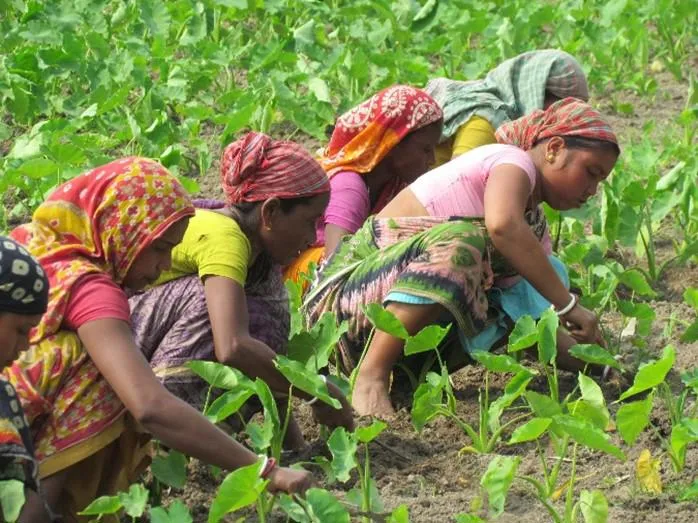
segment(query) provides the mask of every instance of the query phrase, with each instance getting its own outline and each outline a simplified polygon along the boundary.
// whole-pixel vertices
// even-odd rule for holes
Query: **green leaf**
[[[495,431],[500,427],[500,418],[503,411],[507,408],[517,399],[523,394],[528,384],[532,380],[531,372],[525,371],[517,374],[507,383],[504,390],[504,394],[491,403],[488,412],[488,423],[490,430]]]
[[[684,301],[694,309],[698,310],[698,288],[688,287],[684,292],[683,297]]]
[[[178,499],[169,505],[167,512],[164,508],[160,507],[151,508],[150,513],[150,517],[151,523],[193,523],[193,519],[187,507],[181,500]]]
[[[446,327],[441,327],[438,325],[430,325],[422,329],[414,336],[409,336],[405,344],[404,351],[406,356],[431,350],[438,348],[442,341],[447,335],[451,326],[450,324]]]
[[[445,385],[444,380],[439,380],[436,386],[432,383],[428,381],[419,385],[413,396],[413,403],[411,411],[411,419],[416,431],[420,432],[429,421],[438,415],[437,407],[443,403],[443,393]]]
[[[484,366],[487,370],[492,372],[515,373],[524,372],[530,375],[535,373],[519,363],[513,358],[507,355],[497,355],[482,351],[471,353],[471,357]]]
[[[419,30],[425,27],[429,22],[435,18],[438,8],[438,0],[427,0],[418,12],[417,12],[412,21],[412,29]]]
[[[520,457],[502,456],[498,455],[490,462],[486,471],[481,479],[480,484],[487,493],[489,509],[489,517],[494,518],[500,517],[504,510],[504,506],[508,492],[515,477],[516,472],[520,463]]]
[[[337,344],[348,330],[348,322],[344,321],[338,326],[335,313],[325,312],[309,331],[301,331],[290,339],[288,346],[287,354],[290,359],[302,362],[308,370],[317,372],[327,366],[330,358]]]
[[[625,285],[637,293],[643,296],[647,296],[651,297],[656,296],[656,294],[647,281],[643,273],[636,269],[630,269],[625,271],[618,276],[619,282]]]
[[[684,489],[682,491],[679,497],[679,501],[694,501],[698,500],[698,479],[695,479],[691,485]]]
[[[262,464],[261,459],[260,461],[238,469],[228,474],[221,484],[211,505],[208,517],[208,523],[216,523],[222,519],[225,515],[255,503],[260,495],[264,490],[268,482],[259,477]]]
[[[686,343],[691,343],[698,340],[698,320],[696,320],[685,330],[680,339],[681,342]]]
[[[550,418],[534,418],[515,429],[508,443],[510,445],[534,440],[540,437],[547,429],[550,425],[552,421]]]
[[[674,459],[678,460],[677,470],[682,471],[685,464],[685,455],[687,444],[698,441],[698,419],[683,419],[681,422],[673,427],[670,438],[670,446]]]
[[[649,424],[649,418],[653,405],[653,394],[649,394],[644,400],[623,404],[618,410],[616,414],[616,425],[619,432],[626,444],[630,445],[634,445],[638,437]]]
[[[457,514],[455,518],[456,523],[488,523],[478,516],[470,514]]]
[[[206,410],[205,415],[212,423],[220,423],[239,410],[252,395],[255,394],[255,390],[249,387],[238,387],[236,390],[228,391],[217,398]]]
[[[148,500],[149,492],[142,484],[134,484],[130,486],[128,493],[120,492],[118,496],[122,504],[126,514],[132,518],[138,518],[142,516],[145,510]]]
[[[301,49],[305,47],[311,47],[315,42],[315,20],[309,20],[309,21],[297,28],[293,32],[293,36],[297,46],[299,46]]]
[[[313,522],[321,523],[325,522],[350,523],[350,516],[348,512],[336,498],[326,490],[318,488],[311,488],[306,492],[305,499]]]
[[[187,367],[206,381],[211,386],[229,390],[233,390],[243,384],[251,386],[250,380],[243,375],[240,371],[217,362],[198,360],[186,362]]]
[[[387,428],[387,424],[382,421],[376,420],[371,425],[364,427],[360,427],[355,430],[355,435],[359,442],[364,443],[368,443],[373,440],[381,433]]]
[[[616,369],[620,370],[620,365],[609,352],[598,345],[594,344],[576,344],[570,348],[569,353],[572,356],[587,363],[599,365],[606,365]]]
[[[153,458],[151,466],[151,470],[154,476],[161,482],[169,486],[176,488],[182,488],[186,485],[187,471],[187,464],[186,457],[181,453],[171,449],[166,456],[159,455]]]
[[[534,319],[529,315],[524,315],[516,323],[509,337],[508,344],[508,352],[514,352],[529,348],[537,342],[538,338],[538,330]]]
[[[77,514],[87,516],[95,516],[112,514],[116,514],[123,506],[119,496],[101,496],[88,505],[88,506]]]
[[[580,495],[580,499],[579,504],[585,523],[606,523],[608,519],[608,503],[603,493],[599,490],[587,491],[589,490],[583,490]]]
[[[194,179],[188,176],[178,175],[177,178],[178,180],[189,194],[196,194],[200,192],[200,187],[198,182]]]
[[[388,518],[386,523],[410,523],[409,515],[409,511],[407,505],[402,504],[393,511]]]
[[[250,103],[225,116],[225,121],[226,125],[221,135],[222,142],[226,143],[230,141],[239,130],[248,125],[257,107],[256,103]]]
[[[337,409],[341,409],[341,403],[330,395],[326,384],[318,374],[308,370],[301,362],[295,361],[278,354],[274,361],[276,367],[293,386],[332,406]]]
[[[331,103],[331,100],[329,88],[326,82],[322,79],[318,77],[312,77],[308,82],[308,88],[318,100],[324,102]]]
[[[570,414],[580,419],[588,421],[600,430],[605,430],[608,426],[610,418],[610,415],[608,411],[605,407],[600,407],[582,399],[577,399],[579,400],[568,402],[567,407]]]
[[[402,340],[408,340],[409,334],[399,319],[394,314],[387,310],[381,305],[377,303],[371,303],[364,307],[364,312],[369,321],[373,324],[375,328]]]
[[[553,417],[553,426],[568,434],[571,438],[580,444],[590,448],[606,452],[624,461],[626,459],[624,453],[617,447],[610,442],[608,436],[600,429],[590,423],[573,416],[565,414]]]
[[[40,179],[55,175],[58,171],[58,166],[52,161],[46,158],[32,158],[32,159],[25,161],[18,169],[20,173],[34,179]]]
[[[4,480],[0,482],[0,506],[2,509],[3,521],[14,522],[18,519],[25,502],[24,483],[18,480]]]
[[[559,404],[548,396],[532,391],[526,391],[525,397],[535,415],[542,418],[550,418],[562,414],[562,410]]]
[[[350,473],[358,464],[356,459],[357,441],[351,437],[343,427],[340,427],[335,429],[328,440],[328,446],[333,457],[331,464],[331,469],[337,480],[343,483],[347,482],[350,478]]]
[[[642,365],[639,369],[636,375],[632,386],[622,394],[619,399],[621,401],[629,397],[657,386],[664,381],[665,377],[672,368],[675,358],[675,349],[670,345],[664,349],[662,357],[655,361]]]
[[[550,364],[555,358],[557,354],[557,330],[559,323],[559,319],[556,313],[550,309],[546,309],[542,314],[537,326],[538,334],[538,349],[539,361],[545,364]]]

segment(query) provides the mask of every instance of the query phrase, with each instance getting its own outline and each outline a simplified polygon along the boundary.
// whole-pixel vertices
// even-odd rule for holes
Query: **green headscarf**
[[[505,122],[517,119],[535,110],[543,109],[546,90],[559,98],[574,97],[587,101],[589,97],[586,78],[580,65],[574,57],[563,51],[551,49],[527,52],[505,61],[489,72],[484,80],[466,81],[457,81],[444,78],[432,79],[424,90],[433,97],[442,108],[444,115],[444,122],[441,141],[445,141],[456,133],[459,127],[465,123],[474,115],[484,118],[496,129]]]

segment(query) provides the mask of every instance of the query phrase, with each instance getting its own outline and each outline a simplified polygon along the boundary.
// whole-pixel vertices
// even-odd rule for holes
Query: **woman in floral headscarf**
[[[360,415],[390,416],[393,411],[388,394],[390,375],[403,350],[403,340],[372,329],[363,309],[368,303],[380,302],[402,321],[410,335],[433,322],[453,323],[452,334],[440,348],[447,363],[454,368],[468,360],[467,354],[492,347],[510,328],[511,322],[526,314],[536,317],[552,304],[567,330],[557,354],[560,367],[583,368],[564,351],[575,342],[602,343],[596,316],[578,303],[577,297],[568,293],[565,270],[552,260],[540,203],[545,202],[556,210],[580,207],[612,170],[620,151],[614,134],[600,114],[584,102],[568,98],[501,127],[496,134],[500,143],[479,147],[427,173],[401,192],[377,217],[372,218],[352,237],[345,239],[318,275],[318,282],[309,290],[304,307],[311,323],[327,311],[335,312],[339,321],[347,320],[350,328],[339,344],[342,367],[349,373],[360,363],[351,402]]]
[[[437,101],[444,113],[444,124],[439,145],[436,149],[436,166],[440,165],[476,147],[497,142],[495,131],[504,124],[537,110],[545,109],[558,100],[568,97],[573,97],[587,101],[589,96],[586,78],[581,66],[574,57],[563,51],[549,49],[523,53],[505,61],[489,72],[483,80],[459,81],[442,78],[431,80],[424,89]]]
[[[325,256],[333,252],[342,236],[356,232],[369,215],[377,213],[404,187],[426,171],[434,160],[434,149],[441,131],[442,113],[436,102],[422,90],[397,84],[380,92],[343,115],[337,121],[330,141],[319,161],[330,178],[331,196],[327,208],[317,227],[317,239],[314,247],[302,253],[286,271],[286,277],[297,281],[302,273],[307,273],[311,263],[317,263]]]
[[[287,394],[290,384],[274,366],[274,358],[287,350],[290,319],[287,294],[278,265],[288,263],[298,251],[312,244],[315,239],[315,222],[325,209],[329,196],[329,180],[321,167],[303,147],[293,142],[272,139],[265,134],[252,132],[229,145],[223,153],[220,177],[227,202],[200,201],[182,241],[173,251],[172,269],[164,273],[153,288],[130,299],[134,333],[137,342],[157,375],[169,390],[198,409],[203,409],[208,395],[208,384],[187,367],[191,360],[216,361],[238,369],[251,378],[261,377],[276,394]],[[313,402],[314,413],[323,424],[351,427],[353,421],[350,407],[338,388],[328,382],[329,392],[344,405],[344,409],[334,409],[321,401]],[[291,447],[303,446],[299,428],[290,420],[286,444]],[[310,399],[305,393],[298,391],[293,394]],[[278,411],[286,413],[284,404]]]
[[[50,283],[47,311],[32,331],[28,350],[3,371],[3,377],[15,388],[29,423],[45,498],[52,510],[69,522],[78,519],[77,513],[98,496],[125,489],[147,462],[147,435],[136,430],[136,422],[164,444],[222,468],[231,469],[256,462],[258,458],[214,426],[197,411],[168,392],[156,378],[134,341],[129,322],[129,306],[124,289],[138,290],[155,281],[170,265],[171,249],[179,243],[195,210],[179,182],[157,162],[141,158],[125,158],[92,170],[58,187],[36,211],[31,222],[12,231],[12,237],[40,262]],[[266,471],[274,487],[292,491],[307,489],[309,478],[307,473],[277,468]],[[24,510],[22,518],[32,522],[46,519],[43,504],[29,502]]]

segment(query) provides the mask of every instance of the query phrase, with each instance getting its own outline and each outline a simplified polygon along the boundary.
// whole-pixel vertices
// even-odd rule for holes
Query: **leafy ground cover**
[[[319,488],[304,500],[256,496],[263,488],[252,468],[229,478],[174,453],[161,455],[152,469],[159,480],[103,503],[94,513],[120,511],[137,520],[145,512],[154,521],[206,521],[250,503],[254,506],[227,518],[253,520],[344,521],[348,518],[399,521],[457,521],[694,521],[698,509],[696,392],[698,288],[698,187],[697,124],[698,16],[691,0],[601,0],[450,2],[402,0],[312,1],[288,0],[10,0],[0,4],[0,187],[3,193],[0,230],[24,219],[53,186],[91,166],[125,154],[154,156],[180,175],[193,192],[218,197],[217,158],[222,146],[248,127],[300,141],[312,149],[320,145],[334,116],[380,88],[395,82],[423,85],[430,77],[477,78],[504,58],[535,48],[559,47],[577,55],[588,73],[594,102],[609,114],[625,150],[612,178],[589,206],[564,216],[549,212],[560,255],[572,269],[572,280],[587,305],[602,313],[609,351],[625,369],[640,370],[635,381],[603,383],[600,389],[582,378],[550,367],[545,353],[536,361],[493,359],[462,369],[449,381],[434,372],[415,396],[404,386],[392,393],[401,411],[389,428],[375,423],[354,434],[330,433],[313,425],[308,409],[300,405],[301,422],[313,445],[303,455],[283,455],[283,461],[313,462]],[[265,385],[226,374],[228,391],[210,404],[208,415],[221,421],[254,394],[268,409],[248,427],[246,438],[256,448],[279,454],[281,426]],[[322,392],[322,383],[303,377],[319,363],[298,350],[295,362],[280,362],[296,386]],[[336,333],[330,319],[306,332],[327,357]],[[521,326],[520,333],[540,337],[547,327]],[[589,349],[587,357],[606,357]]]

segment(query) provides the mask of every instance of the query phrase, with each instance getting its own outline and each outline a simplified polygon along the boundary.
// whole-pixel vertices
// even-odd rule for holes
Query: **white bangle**
[[[264,471],[265,471],[270,459],[269,456],[263,455],[259,455],[260,458],[264,458],[261,469],[260,470],[260,478]]]
[[[310,406],[314,404],[318,399],[318,397],[315,397],[311,399],[304,402],[306,404],[304,405]],[[327,381],[327,377],[324,375],[320,375],[320,377],[326,385]]]
[[[577,297],[573,294],[570,293],[571,300],[565,307],[560,310],[555,309],[554,305],[551,305],[551,309],[553,309],[558,317],[563,316],[568,313],[576,306],[577,302]]]

